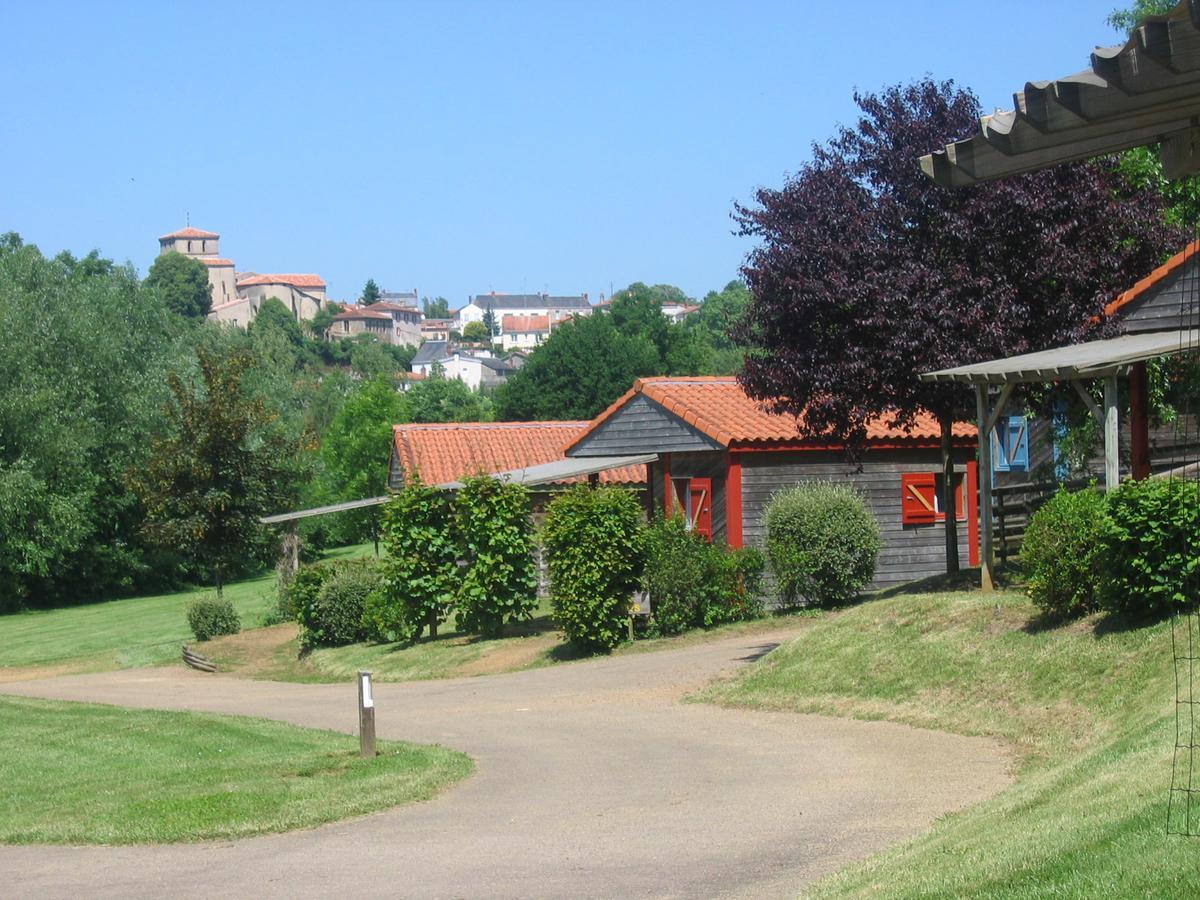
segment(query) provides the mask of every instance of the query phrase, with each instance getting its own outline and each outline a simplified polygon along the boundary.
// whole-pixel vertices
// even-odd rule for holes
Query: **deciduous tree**
[[[207,269],[201,262],[174,251],[157,257],[151,266],[145,282],[160,298],[167,308],[187,318],[202,318],[208,315],[212,306],[212,294]]]
[[[1068,165],[967,190],[946,191],[924,176],[916,163],[920,154],[973,130],[981,110],[971,92],[927,78],[917,83],[854,97],[861,111],[859,121],[813,149],[812,159],[780,189],[760,188],[754,205],[737,205],[734,215],[743,235],[759,240],[742,269],[753,296],[736,336],[750,347],[741,379],[748,393],[777,412],[797,415],[805,433],[861,441],[867,419],[881,415],[906,426],[921,408],[933,413],[941,424],[944,470],[950,476],[950,427],[954,420],[974,418],[973,397],[962,386],[920,383],[917,373],[1069,343],[1093,330],[1107,300],[1151,270],[1184,236],[1163,224],[1160,199],[1151,189],[1135,194],[1113,161]],[[957,569],[955,516],[946,516],[947,569]],[[941,508],[953,509],[953,477],[946,477]]]

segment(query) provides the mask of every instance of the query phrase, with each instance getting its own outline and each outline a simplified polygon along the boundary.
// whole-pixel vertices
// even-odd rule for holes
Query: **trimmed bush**
[[[230,600],[213,597],[204,597],[194,601],[188,605],[186,613],[189,626],[197,641],[206,641],[214,637],[239,633],[241,627],[240,618],[235,608]]]
[[[646,557],[641,586],[649,598],[654,630],[661,635],[674,635],[695,627],[710,627],[762,615],[761,584],[765,564],[761,554],[755,549],[731,550],[724,545],[711,543],[687,527],[681,516],[659,517],[646,529]]]
[[[282,590],[279,602],[281,612],[290,613],[290,619],[302,622],[307,610],[311,609],[315,603],[317,595],[324,582],[332,573],[334,567],[329,563],[320,562],[305,566],[301,566]]]
[[[642,570],[644,546],[641,507],[635,495],[619,488],[592,488],[580,484],[551,501],[541,533],[551,585],[551,598],[556,617],[571,641],[594,652],[608,652],[626,637],[631,601]]]
[[[850,601],[872,580],[881,543],[878,525],[862,497],[850,485],[827,482],[808,482],[776,494],[770,502],[766,516],[768,554],[784,605],[809,604],[828,606]]]
[[[537,605],[537,581],[528,489],[521,484],[504,483],[489,476],[466,478],[455,500],[455,528],[465,552],[467,568],[456,594],[456,623],[461,630],[487,637],[498,636],[506,623],[530,619]]]
[[[304,595],[305,603],[300,607],[298,615],[301,626],[301,644],[306,648],[321,646],[340,646],[364,640],[368,637],[363,615],[372,594],[382,588],[382,574],[378,565],[373,559],[340,561],[330,564],[322,564],[328,571],[316,590],[306,589]],[[293,582],[293,587],[306,570],[302,569]]]
[[[384,589],[373,595],[364,616],[370,640],[413,643],[427,627],[431,637],[436,637],[438,627],[447,617],[462,579],[457,563],[461,551],[453,531],[453,506],[449,493],[412,481],[383,508],[382,535],[387,554],[383,559]]]
[[[1101,606],[1113,612],[1139,617],[1156,617],[1196,605],[1200,579],[1200,485],[1190,480],[1163,479],[1125,482],[1107,496],[1107,523],[1101,540],[1104,578],[1101,588]]]
[[[1094,488],[1073,492],[1062,488],[1034,514],[1024,535],[1021,556],[1027,576],[1027,593],[1035,605],[1051,618],[1068,618],[1084,615],[1099,609],[1103,561],[1101,542],[1107,523],[1105,496]]]

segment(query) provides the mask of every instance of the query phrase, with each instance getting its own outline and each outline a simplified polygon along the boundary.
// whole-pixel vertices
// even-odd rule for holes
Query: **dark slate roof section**
[[[920,158],[923,171],[944,187],[960,187],[1158,142],[1166,176],[1174,179],[1200,170],[1200,151],[1193,149],[1200,134],[1193,117],[1200,116],[1200,0],[1183,0],[1169,14],[1144,18],[1124,45],[1096,49],[1091,56],[1091,69],[1053,81],[1027,82],[1024,91],[1014,95],[1014,109],[981,117],[976,133]]]
[[[411,292],[393,291],[380,291],[377,299],[381,301],[393,303],[404,306],[414,306],[418,305],[418,294],[415,290]]]
[[[638,394],[610,417],[594,428],[567,451],[568,457],[580,457],[646,453],[691,452],[723,449],[724,445],[704,434],[643,394]]]
[[[499,359],[487,357],[464,356],[465,359],[473,359],[478,361],[485,367],[502,374],[508,374],[515,370],[504,361]]]
[[[411,365],[416,365],[425,363],[429,363],[447,356],[447,341],[426,341],[420,345],[417,352],[411,361]]]
[[[486,310],[490,304],[495,309],[520,310],[550,308],[559,309],[591,309],[591,304],[586,296],[553,296],[542,294],[487,294],[474,296],[470,301],[478,307]]]

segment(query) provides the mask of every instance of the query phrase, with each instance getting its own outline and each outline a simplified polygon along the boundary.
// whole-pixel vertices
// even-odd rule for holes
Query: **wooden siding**
[[[1118,312],[1127,333],[1136,333],[1197,327],[1200,322],[1200,276],[1197,259],[1193,258]]]
[[[727,532],[726,487],[727,469],[726,456],[723,452],[705,452],[674,455],[671,462],[671,473],[674,478],[708,477],[712,479],[713,496],[712,501],[712,535],[714,541],[725,541]],[[662,480],[660,476],[660,497]]]
[[[666,453],[717,450],[722,446],[644,396],[639,394],[604,422],[570,451],[569,456],[574,457],[617,455],[635,455],[641,453]]]
[[[943,573],[945,569],[944,523],[918,526],[904,526],[901,521],[901,473],[940,471],[940,452],[934,449],[920,450],[867,450],[860,469],[838,452],[773,452],[746,453],[743,457],[743,535],[746,546],[765,547],[765,514],[769,501],[775,493],[804,481],[823,480],[852,483],[863,495],[879,523],[883,545],[880,552],[873,587],[884,587]],[[966,520],[959,521],[959,564],[966,568],[969,558]],[[966,450],[955,450],[956,466],[962,471],[973,454]]]

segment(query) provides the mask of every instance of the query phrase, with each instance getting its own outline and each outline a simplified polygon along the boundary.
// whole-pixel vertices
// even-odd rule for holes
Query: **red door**
[[[689,485],[689,505],[692,529],[703,536],[707,541],[712,541],[712,478],[691,478]]]

